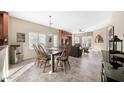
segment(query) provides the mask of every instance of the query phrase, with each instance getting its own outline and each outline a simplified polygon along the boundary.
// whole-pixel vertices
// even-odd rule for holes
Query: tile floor
[[[42,71],[43,67],[40,68],[35,65],[34,65],[26,71],[21,75],[18,77],[17,77],[15,81],[18,82],[100,82],[101,80],[101,64],[102,58],[101,53],[95,53],[92,51],[88,54],[82,54],[82,57],[80,58],[69,57],[69,59],[71,66],[71,70],[68,70],[66,74],[64,74],[64,72],[60,69],[54,73],[50,74],[49,75],[50,67],[46,68],[46,70],[44,74]]]

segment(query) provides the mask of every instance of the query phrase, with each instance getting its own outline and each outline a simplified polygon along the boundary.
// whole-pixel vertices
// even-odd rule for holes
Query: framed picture
[[[17,33],[17,42],[25,42],[25,34],[23,33]]]
[[[108,26],[107,31],[108,29],[108,34],[109,40],[113,39],[114,35],[114,26],[110,25],[112,26]]]

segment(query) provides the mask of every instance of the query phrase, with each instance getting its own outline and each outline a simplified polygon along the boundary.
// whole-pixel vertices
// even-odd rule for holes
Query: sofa
[[[80,44],[76,44],[70,48],[69,56],[76,57],[81,57],[82,53],[81,45]]]

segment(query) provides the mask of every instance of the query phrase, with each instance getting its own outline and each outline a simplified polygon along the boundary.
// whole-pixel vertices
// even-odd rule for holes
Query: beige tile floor
[[[102,58],[101,54],[90,52],[89,54],[83,54],[81,58],[77,58],[69,57],[69,59],[71,66],[71,70],[68,70],[66,74],[64,74],[64,73],[61,69],[57,69],[59,70],[51,74],[49,74],[50,69],[49,67],[47,68],[46,69],[45,73],[42,72],[43,67],[40,68],[35,65],[34,65],[30,68],[17,78],[16,77],[16,82],[99,82],[101,81],[101,77],[100,73],[101,69],[101,64]]]

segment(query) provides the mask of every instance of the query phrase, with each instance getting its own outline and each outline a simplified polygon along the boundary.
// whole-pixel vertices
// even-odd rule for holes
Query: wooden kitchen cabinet
[[[5,12],[1,11],[0,14],[0,46],[4,45],[8,45],[8,21],[9,17],[7,12]]]
[[[59,38],[60,42],[59,40],[60,44],[58,45],[63,46],[64,46],[65,42],[66,42],[70,43],[67,45],[72,46],[72,33],[67,32],[63,30],[59,30]]]

